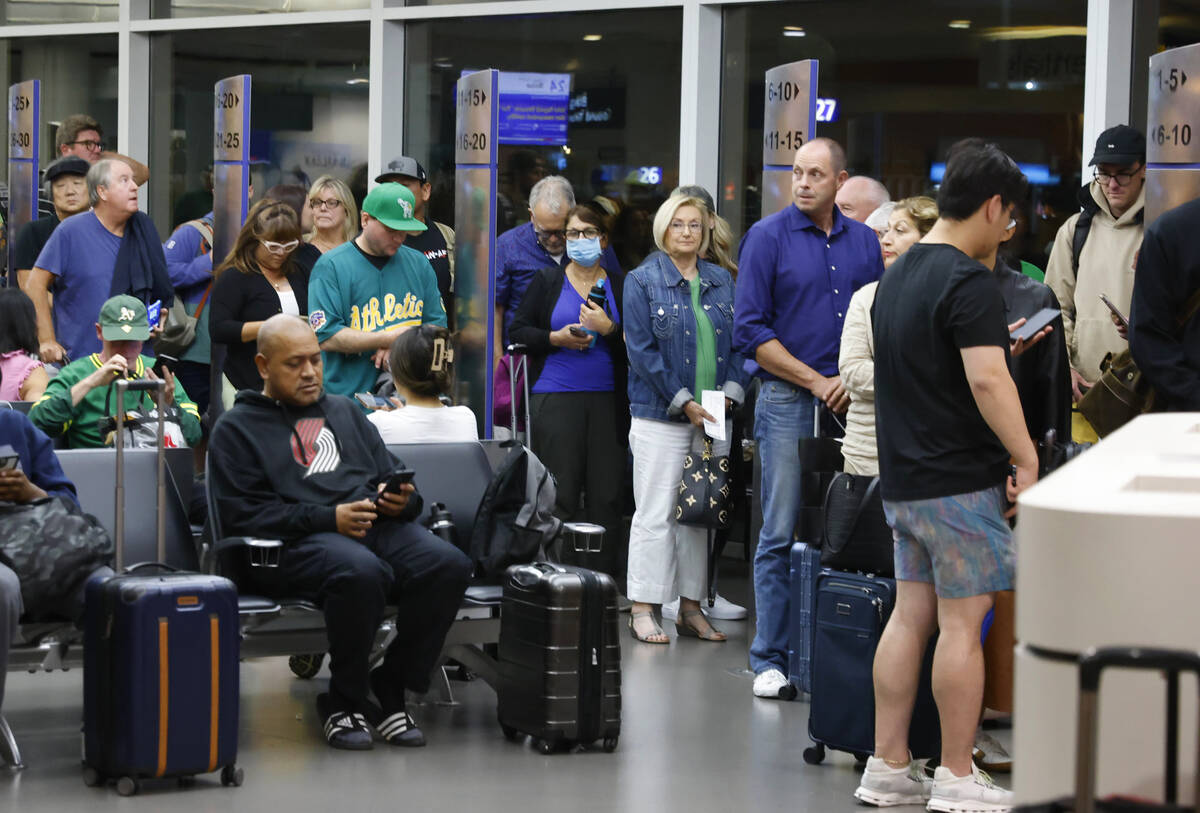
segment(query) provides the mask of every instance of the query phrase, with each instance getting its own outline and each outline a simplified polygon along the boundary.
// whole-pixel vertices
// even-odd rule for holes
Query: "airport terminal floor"
[[[752,697],[745,656],[754,630],[752,620],[717,622],[730,638],[724,645],[674,639],[667,647],[638,646],[622,628],[622,728],[619,748],[609,755],[601,750],[544,756],[529,746],[506,742],[496,721],[496,695],[483,681],[451,683],[458,706],[421,705],[409,707],[429,738],[427,749],[397,749],[380,743],[369,753],[337,751],[325,745],[312,701],[328,680],[327,668],[312,682],[292,676],[285,657],[243,662],[239,763],[247,774],[243,787],[222,788],[215,773],[199,777],[192,788],[179,791],[147,785],[139,796],[125,799],[110,790],[86,787],[80,778],[79,753],[82,671],[10,675],[5,713],[21,743],[27,768],[18,774],[0,769],[0,809],[8,813],[151,810],[166,813],[213,811],[487,810],[491,813],[551,811],[690,811],[781,810],[839,813],[863,810],[851,796],[859,776],[849,755],[833,752],[822,766],[807,766],[800,755],[807,746],[807,703],[763,700]],[[748,566],[727,556],[722,564],[722,593],[740,603],[751,603]],[[1007,747],[1008,731],[993,732]]]

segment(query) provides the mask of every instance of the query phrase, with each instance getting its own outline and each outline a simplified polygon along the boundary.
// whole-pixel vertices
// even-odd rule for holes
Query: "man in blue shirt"
[[[835,196],[847,177],[843,148],[831,139],[817,138],[799,148],[794,159],[792,189],[794,204],[756,223],[745,236],[739,258],[734,345],[762,381],[755,412],[755,440],[761,462],[763,522],[753,568],[758,629],[750,651],[755,696],[790,699],[797,693],[786,677],[789,607],[788,558],[800,505],[801,472],[798,447],[800,438],[813,436],[815,407],[822,402],[835,412],[845,412],[849,399],[837,373],[840,338],[848,302],[856,289],[880,277],[884,269],[878,239],[871,229],[843,215],[835,205]]]
[[[568,211],[577,204],[570,181],[560,176],[549,176],[540,180],[533,186],[529,196],[530,221],[505,232],[496,239],[496,279],[494,361],[498,362],[508,342],[508,328],[536,271],[553,266],[565,267],[567,263],[565,252],[565,230]],[[604,249],[600,264],[611,275],[622,276],[622,271],[611,245]]]

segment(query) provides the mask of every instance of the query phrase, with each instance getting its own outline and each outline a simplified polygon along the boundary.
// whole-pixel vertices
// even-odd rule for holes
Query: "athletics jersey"
[[[309,322],[322,343],[344,328],[371,333],[428,323],[445,326],[447,322],[434,270],[422,253],[403,245],[380,270],[350,241],[323,254],[314,267],[309,282]],[[348,354],[328,351],[323,354],[325,388],[327,392],[348,396],[373,390],[379,373],[373,362],[373,352]]]

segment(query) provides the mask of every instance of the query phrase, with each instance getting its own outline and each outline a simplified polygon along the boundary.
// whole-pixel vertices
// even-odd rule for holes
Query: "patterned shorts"
[[[909,501],[883,501],[886,518],[893,530],[895,577],[902,580],[932,583],[938,596],[944,598],[962,598],[1013,589],[1015,551],[1011,532],[1003,515],[1006,502],[1003,487],[996,487],[943,498]]]

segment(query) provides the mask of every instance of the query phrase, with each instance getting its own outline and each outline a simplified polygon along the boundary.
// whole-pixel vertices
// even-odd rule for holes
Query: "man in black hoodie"
[[[333,747],[364,751],[372,747],[371,723],[391,745],[423,746],[425,737],[405,711],[405,689],[425,692],[446,635],[465,592],[472,567],[466,555],[413,521],[421,514],[422,500],[412,484],[403,484],[396,493],[384,490],[388,475],[399,466],[361,410],[348,398],[324,394],[321,353],[315,334],[305,321],[282,313],[266,321],[259,332],[256,362],[265,385],[262,394],[244,390],[214,428],[209,446],[209,477],[226,534],[282,539],[285,543],[279,568],[256,573],[254,587],[269,594],[308,598],[323,607],[330,644],[330,692],[317,697],[326,739]],[[398,607],[397,634],[380,666],[368,673],[368,659],[385,606],[390,603]],[[368,700],[368,687],[376,694],[381,713]]]

